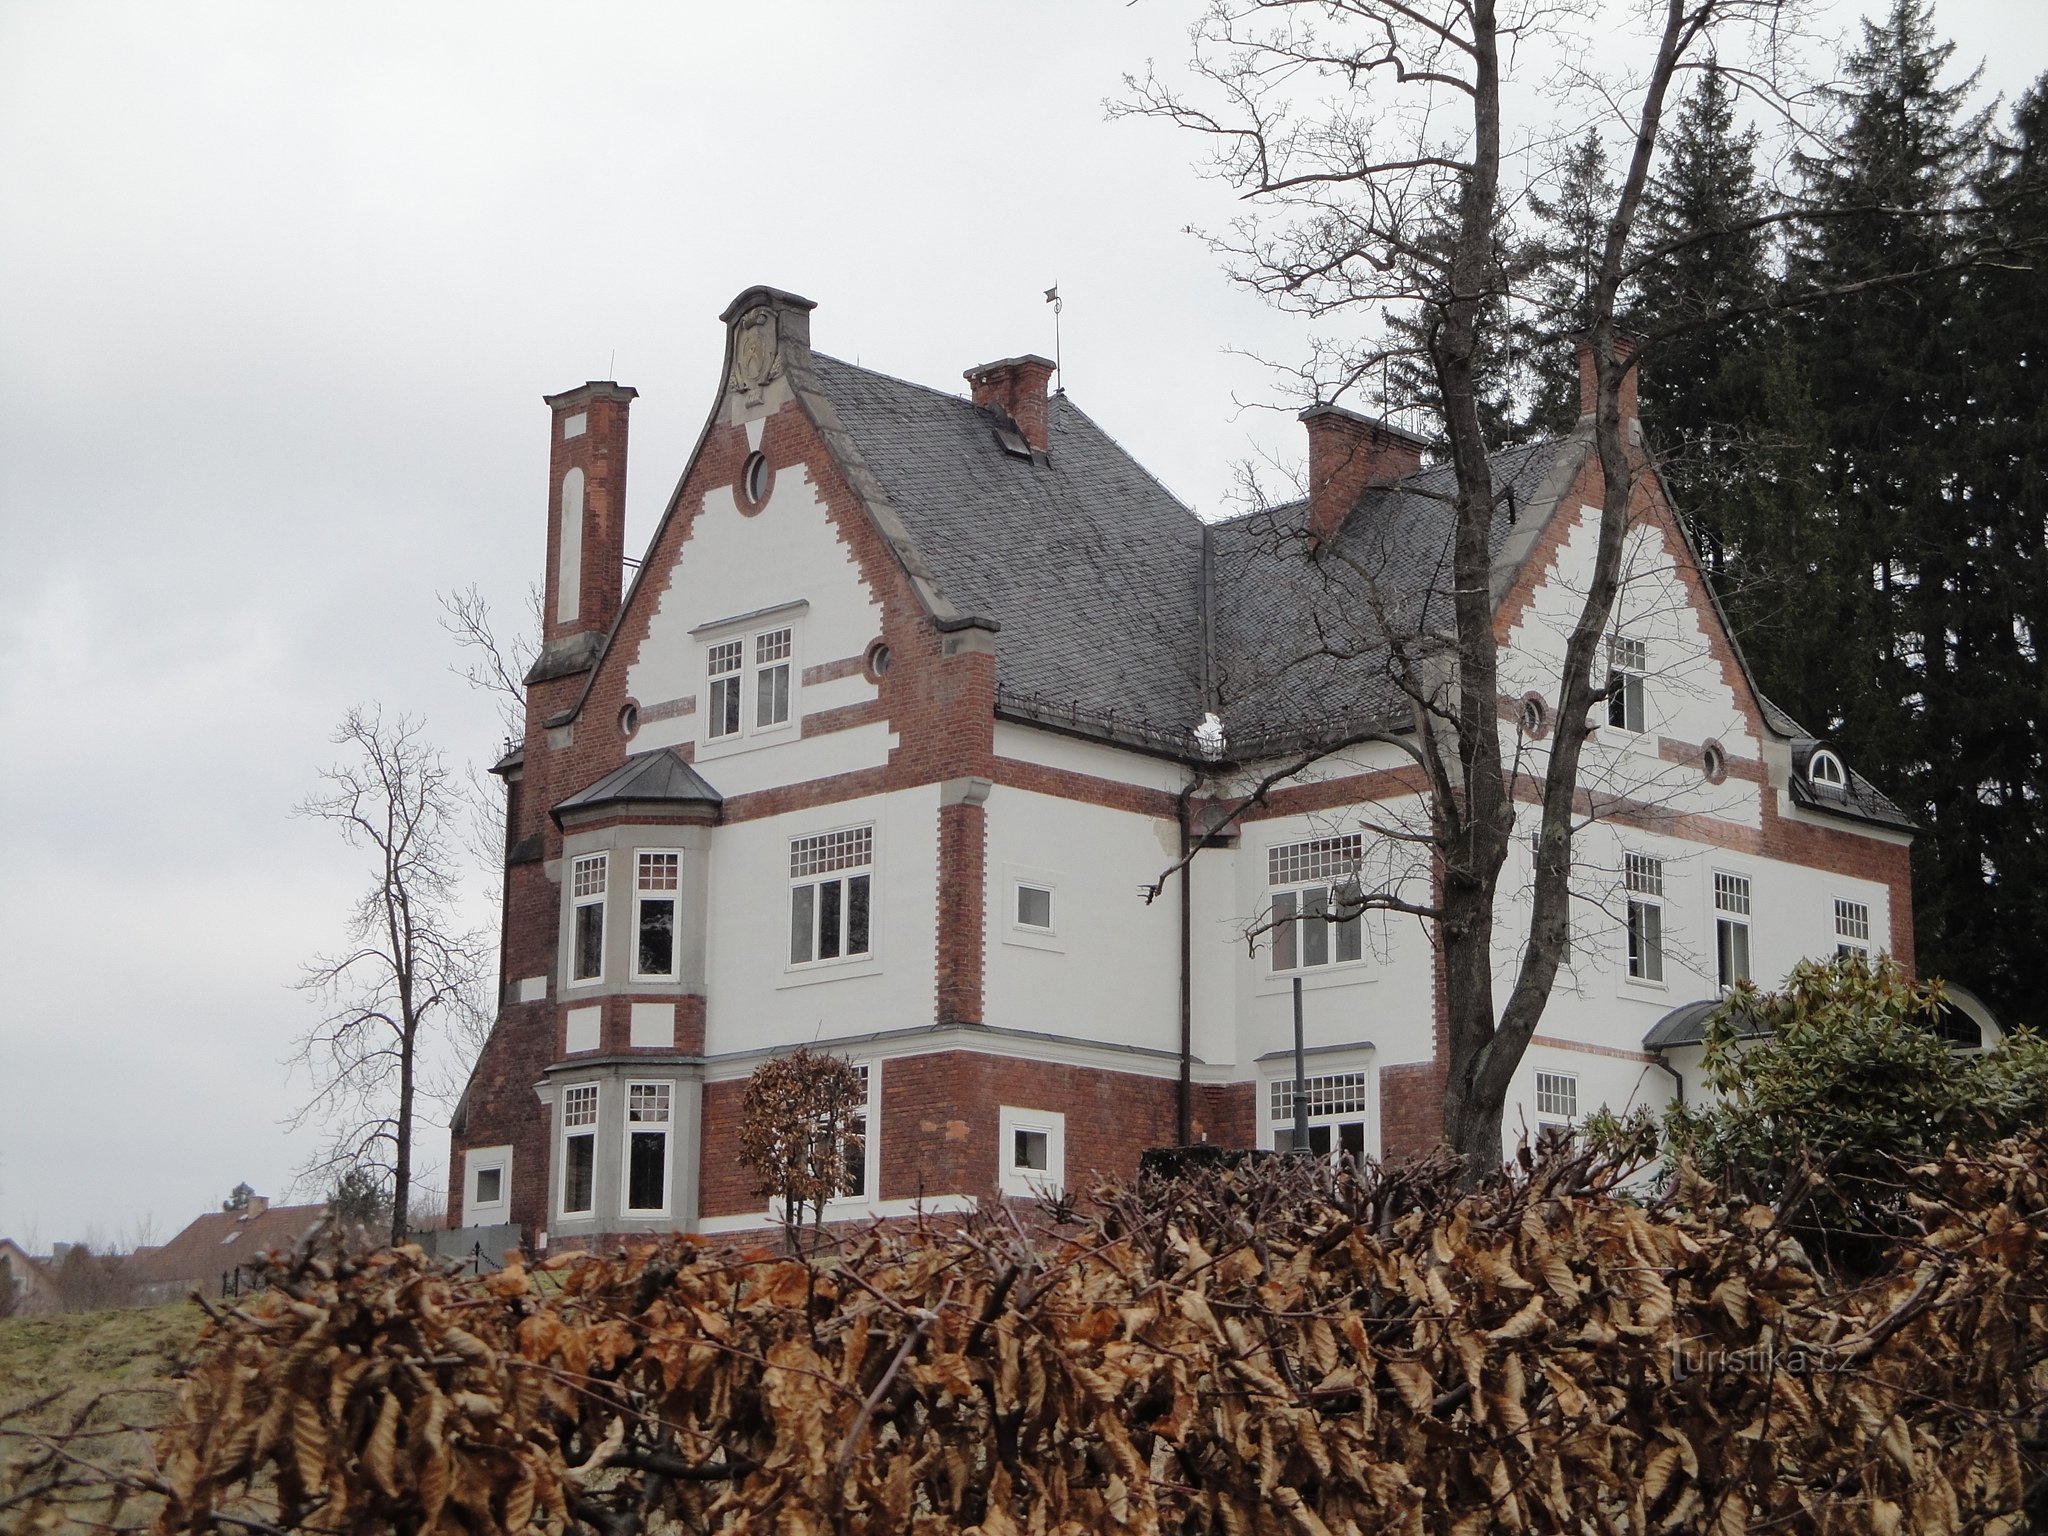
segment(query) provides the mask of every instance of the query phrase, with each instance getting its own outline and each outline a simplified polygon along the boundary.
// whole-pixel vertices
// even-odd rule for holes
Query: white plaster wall
[[[1182,766],[1164,759],[1000,720],[994,727],[994,749],[996,756],[1176,794],[1185,786],[1188,774]]]
[[[1597,793],[1630,797],[1676,811],[1712,815],[1753,829],[1762,823],[1759,787],[1733,775],[1720,785],[1708,784],[1695,759],[1672,763],[1659,757],[1659,737],[1696,745],[1718,739],[1730,762],[1759,763],[1764,748],[1741,714],[1736,694],[1709,648],[1709,617],[1694,607],[1677,571],[1684,552],[1661,525],[1641,523],[1631,529],[1625,546],[1622,586],[1608,632],[1645,640],[1648,648],[1644,733],[1636,735],[1605,724],[1604,704],[1598,707],[1599,725],[1583,756],[1582,785]],[[1501,658],[1500,690],[1513,699],[1533,690],[1553,712],[1560,694],[1564,648],[1584,600],[1598,541],[1598,510],[1584,506],[1557,514],[1574,518],[1573,527],[1509,636]],[[1504,747],[1523,750],[1531,775],[1540,778],[1547,759],[1546,744],[1522,742],[1510,721],[1503,730]],[[1596,679],[1604,681],[1609,652],[1603,640],[1594,659]]]
[[[1524,1136],[1534,1144],[1539,1121],[1535,1092],[1535,1074],[1539,1071],[1569,1074],[1577,1078],[1578,1117],[1580,1122],[1604,1106],[1620,1114],[1644,1105],[1659,1113],[1672,1097],[1671,1076],[1654,1063],[1536,1044],[1530,1047],[1519,1066],[1509,1089],[1503,1120],[1503,1146],[1509,1154]]]
[[[706,1053],[712,1055],[798,1044],[932,1023],[935,1001],[938,786],[927,785],[799,812],[718,826],[711,844],[711,906],[708,915]],[[870,823],[874,826],[871,960],[793,969],[789,957],[789,843],[792,838]]]
[[[998,785],[987,800],[987,917],[984,1020],[998,1027],[1034,1030],[1172,1052],[1179,1049],[1179,915],[1177,892],[1171,890],[1148,907],[1138,891],[1178,858],[1178,828],[1168,821]],[[1015,929],[1010,871],[1043,874],[1054,886],[1054,933],[1050,940]]]
[[[1829,959],[1835,954],[1834,901],[1838,897],[1869,906],[1874,954],[1890,931],[1889,888],[1882,884],[1603,822],[1579,831],[1574,842],[1573,958],[1546,1010],[1539,1032],[1615,1049],[1638,1050],[1649,1028],[1669,1009],[1717,994],[1713,874],[1720,871],[1748,877],[1751,884],[1750,946],[1752,975],[1759,985],[1772,989],[1803,958]],[[1635,981],[1626,975],[1626,894],[1622,887],[1623,856],[1630,851],[1663,859],[1664,982]],[[1515,846],[1503,874],[1494,952],[1502,996],[1518,965],[1528,917],[1532,864],[1526,835],[1535,825],[1534,808],[1525,808]]]
[[[800,682],[803,668],[862,655],[881,632],[882,604],[861,576],[850,547],[840,540],[808,473],[786,468],[777,475],[764,508],[753,516],[744,515],[731,485],[708,491],[627,675],[627,690],[640,706],[643,723],[631,746],[637,751],[695,741],[699,770],[726,795],[881,765],[896,742],[893,733],[879,723],[803,739],[796,728],[804,714],[869,701],[878,690],[861,672],[807,687]],[[791,730],[708,743],[703,734],[709,700],[705,650],[713,637],[690,633],[699,626],[797,600],[808,606],[789,615],[796,651],[791,704]],[[652,720],[646,717],[687,696],[698,701],[693,714]],[[732,630],[733,636],[786,622],[780,617]]]

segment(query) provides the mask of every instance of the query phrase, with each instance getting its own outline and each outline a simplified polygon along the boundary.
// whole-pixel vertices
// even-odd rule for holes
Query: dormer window
[[[1846,788],[1846,772],[1841,760],[1832,750],[1822,748],[1814,751],[1809,761],[1807,770],[1809,782],[1815,787],[1841,791]]]

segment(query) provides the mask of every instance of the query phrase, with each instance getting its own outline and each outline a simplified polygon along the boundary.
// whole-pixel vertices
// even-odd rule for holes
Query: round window
[[[1532,692],[1523,696],[1520,706],[1520,728],[1523,734],[1532,739],[1540,739],[1547,731],[1548,718],[1547,705],[1540,694]]]
[[[1719,784],[1725,780],[1727,771],[1725,752],[1719,741],[1710,740],[1702,747],[1702,770],[1708,783]]]
[[[638,712],[636,703],[628,702],[621,709],[618,716],[618,725],[622,736],[629,739],[637,732],[638,722]]]
[[[871,680],[879,680],[889,669],[892,660],[890,650],[886,643],[876,640],[867,650],[865,661],[866,670]]]
[[[741,481],[741,491],[742,499],[750,510],[757,510],[764,504],[769,492],[772,476],[765,455],[759,452],[748,455],[743,467]]]

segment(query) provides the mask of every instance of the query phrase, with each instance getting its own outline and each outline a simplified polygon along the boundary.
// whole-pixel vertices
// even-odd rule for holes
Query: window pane
[[[501,1167],[492,1166],[478,1170],[476,1178],[475,1202],[479,1204],[495,1204],[501,1199],[503,1172]]]
[[[842,881],[834,879],[817,884],[819,910],[817,955],[819,959],[836,958],[841,954],[843,891]]]
[[[757,672],[757,727],[782,723],[788,719],[788,700],[789,668],[787,662]]]
[[[604,908],[602,902],[590,902],[575,908],[574,962],[573,979],[580,980],[594,979],[601,975],[603,942]]]
[[[1052,925],[1051,910],[1053,893],[1048,889],[1020,884],[1017,888],[1017,906],[1016,921],[1021,926],[1049,930]]]
[[[1750,977],[1749,958],[1749,925],[1722,918],[1717,924],[1718,979],[1721,986],[1727,987]]]
[[[1365,1158],[1365,1128],[1363,1122],[1346,1122],[1338,1127],[1340,1151],[1356,1163]]]
[[[1362,957],[1362,912],[1336,925],[1334,930],[1335,960],[1340,963],[1359,961]],[[1360,897],[1357,882],[1353,881],[1338,889],[1336,895],[1340,902],[1346,900],[1355,904]]]
[[[1326,1156],[1330,1153],[1332,1142],[1332,1127],[1327,1124],[1312,1124],[1308,1127],[1308,1142],[1309,1150],[1318,1156]]]
[[[639,903],[638,973],[650,976],[668,976],[674,973],[674,932],[675,902],[671,899],[644,899]]]
[[[1275,972],[1294,969],[1297,964],[1296,930],[1298,925],[1293,920],[1297,910],[1297,899],[1294,893],[1279,893],[1274,896],[1272,904],[1272,918],[1276,925],[1271,929],[1272,949],[1272,967]]]
[[[1629,731],[1639,733],[1646,729],[1646,718],[1644,682],[1640,676],[1630,675],[1625,680],[1624,690],[1625,714],[1624,728]]]
[[[850,956],[863,955],[870,951],[870,876],[860,875],[848,878],[848,898],[846,954]]]
[[[842,1158],[844,1165],[844,1175],[838,1192],[841,1197],[863,1197],[866,1193],[866,1115],[861,1113],[852,1119],[852,1128],[842,1145]]]
[[[564,1179],[563,1208],[565,1212],[584,1212],[592,1209],[595,1136],[585,1133],[567,1137]]]
[[[1608,724],[1620,728],[1626,728],[1626,706],[1622,675],[1617,672],[1610,672],[1608,680],[1609,695],[1608,700]]]
[[[1302,966],[1318,966],[1329,962],[1330,925],[1323,919],[1327,908],[1327,890],[1315,889],[1301,893],[1302,921],[1300,925],[1302,954],[1301,959]]]
[[[1641,955],[1643,964],[1642,979],[1660,982],[1663,978],[1661,932],[1661,906],[1645,903],[1631,910],[1639,911],[1642,940]]]
[[[628,1209],[644,1211],[664,1209],[666,1203],[667,1133],[659,1131],[634,1131],[630,1137],[628,1164]]]
[[[1020,1171],[1043,1172],[1048,1170],[1048,1136],[1044,1131],[1020,1129],[1014,1132],[1013,1168]]]
[[[792,891],[791,912],[791,963],[804,963],[813,959],[815,887],[808,885],[795,887]]]
[[[708,734],[714,738],[737,733],[740,726],[740,698],[738,677],[716,679],[712,684],[708,720]]]

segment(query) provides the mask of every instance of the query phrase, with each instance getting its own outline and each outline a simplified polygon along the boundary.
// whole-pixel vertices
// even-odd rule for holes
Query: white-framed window
[[[596,1141],[598,1121],[598,1084],[590,1083],[565,1086],[562,1091],[562,1166],[559,1210],[564,1217],[593,1215],[595,1202]]]
[[[716,641],[706,648],[707,697],[706,734],[709,740],[723,740],[745,734],[776,730],[789,724],[794,690],[795,630],[790,624]]]
[[[1001,869],[1001,884],[991,883],[999,893],[995,898],[997,910],[991,927],[1004,944],[1053,952],[1064,951],[1067,930],[1077,927],[1061,893],[1062,877],[1057,871],[1005,862]]]
[[[1713,875],[1718,984],[1725,989],[1751,977],[1750,945],[1751,885],[1748,877],[1717,871]]]
[[[1611,667],[1609,681],[1608,712],[1609,724],[1630,733],[1642,733],[1646,728],[1645,680],[1648,670],[1648,643],[1642,639],[1617,636],[1610,641]]]
[[[1053,914],[1054,891],[1052,886],[1019,879],[1012,887],[1015,905],[1013,920],[1017,927],[1035,933],[1049,935],[1055,932]]]
[[[1539,1070],[1535,1074],[1535,1106],[1540,1130],[1556,1129],[1568,1131],[1578,1117],[1578,1082],[1576,1074]]]
[[[1059,1112],[1000,1105],[998,1119],[999,1189],[1006,1196],[1058,1195],[1065,1187],[1064,1114]]]
[[[707,713],[707,736],[713,740],[740,733],[745,641],[729,640],[710,645],[707,654],[707,673],[709,681],[709,707]]]
[[[756,635],[754,642],[755,664],[755,729],[761,729],[786,723],[789,717],[793,632],[788,626]]]
[[[1854,954],[1867,956],[1869,951],[1871,926],[1869,905],[1865,903],[1837,898],[1834,902],[1834,922],[1838,957]]]
[[[854,1068],[860,1079],[860,1108],[850,1119],[843,1150],[846,1177],[834,1197],[840,1199],[866,1199],[869,1193],[869,1131],[871,1100],[874,1078],[868,1065],[856,1063]]]
[[[511,1189],[512,1145],[467,1149],[463,1161],[463,1225],[468,1226],[500,1224],[508,1220]]]
[[[1633,980],[1660,984],[1664,980],[1663,913],[1664,883],[1663,861],[1655,856],[1633,853],[1624,854],[1627,901],[1627,975]]]
[[[865,957],[870,953],[873,827],[865,826],[792,839],[790,846],[790,965],[801,966]]]
[[[1267,851],[1271,912],[1271,969],[1277,973],[1324,966],[1358,963],[1363,959],[1363,917],[1357,906],[1359,866],[1362,860],[1362,834],[1347,834],[1276,846]],[[1330,919],[1332,910],[1343,910],[1348,902],[1352,914],[1340,921]]]
[[[608,877],[608,857],[604,852],[575,858],[572,868],[571,983],[587,983],[602,979],[605,930],[605,911]]]
[[[1366,1157],[1371,1085],[1370,1073],[1359,1071],[1310,1076],[1305,1079],[1306,1141],[1296,1139],[1300,1128],[1295,1117],[1295,1083],[1291,1077],[1273,1080],[1269,1091],[1275,1150],[1290,1151],[1300,1146],[1319,1156],[1347,1155],[1355,1161]]]
[[[677,944],[679,907],[680,853],[666,850],[640,850],[636,857],[635,906],[635,979],[672,979],[677,973]]]
[[[1815,750],[1809,759],[1807,773],[1809,782],[1813,785],[1840,791],[1846,788],[1846,771],[1840,759],[1833,751],[1824,748]]]
[[[665,1081],[641,1081],[626,1084],[626,1109],[621,1177],[624,1213],[631,1216],[656,1216],[667,1214],[669,1201],[670,1138],[673,1106],[673,1083]]]

